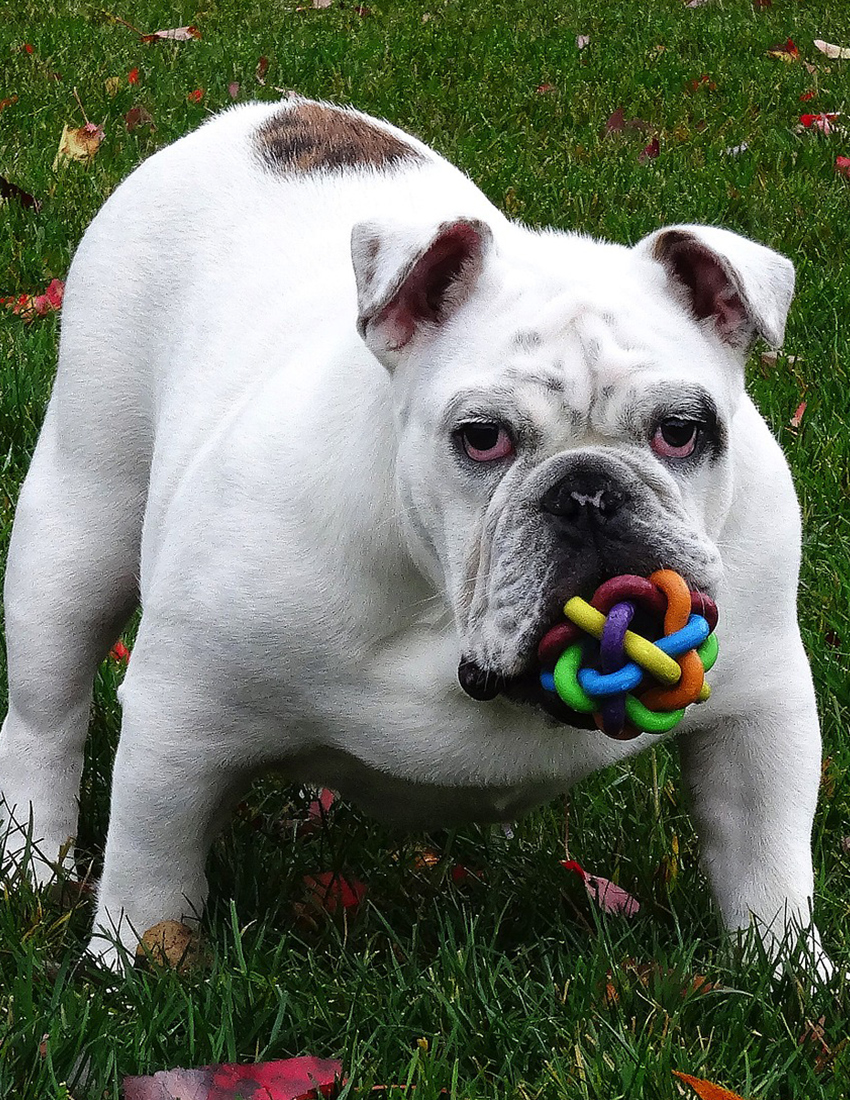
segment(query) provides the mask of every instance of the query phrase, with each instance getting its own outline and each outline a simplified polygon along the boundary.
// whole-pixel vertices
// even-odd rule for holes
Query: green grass
[[[43,201],[39,215],[11,203],[0,208],[0,295],[40,291],[52,276],[62,277],[86,225],[111,190],[142,159],[229,103],[228,83],[240,82],[239,100],[277,98],[276,87],[355,104],[414,131],[468,171],[496,203],[530,224],[551,224],[629,242],[666,222],[705,220],[750,234],[793,258],[800,282],[784,352],[773,368],[752,359],[749,385],[791,461],[802,502],[806,532],[800,615],[817,682],[829,768],[816,823],[817,916],[831,955],[846,966],[850,867],[841,845],[850,810],[850,676],[850,350],[845,319],[850,290],[850,184],[832,170],[836,154],[850,155],[850,138],[794,132],[800,112],[849,110],[850,62],[826,61],[810,45],[815,37],[848,44],[850,25],[839,4],[720,0],[690,11],[679,0],[515,3],[375,1],[364,19],[353,6],[297,13],[295,1],[213,0],[203,8],[157,3],[113,10],[146,30],[198,23],[202,41],[147,46],[87,0],[20,0],[0,7],[0,98],[18,97],[0,113],[0,173]],[[600,919],[559,863],[563,808],[545,807],[518,824],[515,838],[472,828],[435,839],[446,861],[429,871],[411,871],[415,838],[395,838],[343,805],[319,835],[293,840],[281,806],[294,795],[266,780],[213,850],[204,965],[188,975],[136,972],[119,982],[79,961],[91,914],[86,902],[68,909],[16,882],[0,898],[0,1097],[62,1097],[119,1097],[121,1076],[174,1066],[312,1054],[343,1059],[355,1094],[375,1083],[416,1083],[416,1100],[455,1097],[678,1097],[671,1067],[708,1077],[751,1098],[846,1097],[846,995],[771,986],[767,964],[736,966],[723,949],[679,787],[675,752],[663,750],[583,784],[568,810],[573,853],[592,870],[615,877],[642,898],[643,912],[634,922]],[[57,324],[52,316],[28,325],[0,310],[0,538],[6,547],[19,485],[32,452],[54,368]],[[82,845],[97,863],[105,832],[110,759],[118,728],[115,664],[99,677],[82,801]],[[369,883],[369,905],[347,925],[298,926],[291,908],[303,874],[339,867]],[[63,123],[82,124],[74,87],[90,120],[105,123],[106,139],[91,165],[52,166]],[[605,119],[620,106],[647,121],[661,140],[658,160],[641,165],[641,134],[602,139]],[[765,49],[791,35],[818,72],[768,59]],[[820,1016],[834,1060],[822,1068],[800,1036]],[[157,124],[127,133],[122,117],[135,104],[145,105]],[[455,859],[481,872],[481,878],[455,886],[446,870]],[[685,993],[697,972],[715,984],[708,994]],[[626,960],[658,965],[646,985]],[[802,398],[809,403],[799,432],[788,421]],[[270,59],[264,87],[254,77],[259,56]],[[121,89],[110,98],[104,81],[119,76]],[[750,148],[737,158],[723,151],[744,141]],[[679,852],[675,876],[668,875],[675,837]],[[604,996],[610,970],[619,999]],[[578,33],[592,36],[587,50],[575,49]],[[52,639],[45,637],[43,658],[48,675]],[[200,104],[186,100],[195,88],[206,89]]]

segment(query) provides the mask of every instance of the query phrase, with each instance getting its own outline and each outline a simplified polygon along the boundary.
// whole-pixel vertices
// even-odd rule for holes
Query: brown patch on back
[[[365,166],[380,169],[390,168],[404,161],[418,161],[423,158],[420,152],[394,135],[379,128],[363,118],[343,110],[312,102],[304,102],[292,108],[279,111],[264,123],[257,132],[258,151],[268,167],[288,173],[308,173]]]

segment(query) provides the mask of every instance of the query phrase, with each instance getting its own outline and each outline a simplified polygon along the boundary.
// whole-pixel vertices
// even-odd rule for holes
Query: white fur
[[[721,652],[709,704],[691,710],[680,728],[684,767],[713,893],[729,928],[746,927],[753,913],[778,938],[787,924],[808,924],[812,896],[811,829],[820,769],[819,721],[795,612],[800,543],[798,507],[784,457],[743,390],[742,355],[690,316],[648,240],[633,250],[558,232],[533,232],[506,220],[463,174],[416,142],[423,160],[383,172],[368,169],[290,177],[262,165],[253,148],[257,127],[281,106],[255,105],[231,110],[145,162],[107,201],[80,244],[67,282],[58,373],[45,424],[18,507],[5,583],[11,705],[0,739],[0,787],[17,821],[27,823],[47,859],[76,833],[77,793],[94,671],[141,593],[143,620],[122,690],[123,726],[114,772],[111,815],[95,932],[116,930],[125,945],[159,920],[198,914],[205,902],[207,845],[246,783],[266,767],[337,789],[381,817],[417,826],[478,818],[508,819],[654,742],[647,734],[629,743],[553,725],[540,714],[504,701],[474,702],[457,685],[458,658],[471,650],[508,664],[519,659],[493,612],[500,518],[553,463],[580,448],[625,455],[702,553],[721,608]],[[459,218],[483,221],[492,235],[480,273],[448,322],[399,350],[357,337],[358,294],[349,248],[353,226],[361,311],[369,312],[445,223]],[[730,444],[725,460],[686,479],[670,472],[637,440],[620,438],[618,424],[653,386],[706,386],[726,422]],[[458,393],[502,391],[510,367],[510,397],[538,427],[537,451],[500,483],[470,480],[446,464],[441,418]],[[780,340],[794,280],[790,264],[766,249],[715,228],[683,227],[719,255],[743,291],[756,328]],[[574,419],[536,380],[559,370]],[[539,345],[518,353],[513,337],[523,329],[540,334]],[[366,272],[362,244],[377,239],[378,267]]]

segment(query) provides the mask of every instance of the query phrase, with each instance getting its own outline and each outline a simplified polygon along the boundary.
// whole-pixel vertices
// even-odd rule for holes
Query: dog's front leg
[[[701,730],[684,734],[679,743],[683,773],[692,801],[692,812],[700,840],[702,861],[724,921],[729,930],[745,929],[754,921],[770,954],[779,962],[784,953],[794,948],[801,929],[806,929],[810,963],[818,977],[827,979],[834,968],[821,949],[817,930],[811,923],[813,884],[811,834],[821,771],[821,744],[816,704],[809,666],[798,638],[780,655],[761,652],[762,665],[738,698],[740,712]]]

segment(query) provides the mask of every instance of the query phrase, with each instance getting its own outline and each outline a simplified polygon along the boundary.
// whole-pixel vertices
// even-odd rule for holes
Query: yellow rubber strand
[[[677,661],[665,654],[646,638],[627,630],[625,634],[623,646],[626,654],[642,668],[649,672],[659,681],[668,685],[675,685],[682,675]],[[564,614],[574,623],[597,640],[601,639],[606,617],[581,597],[573,597],[565,604]]]

